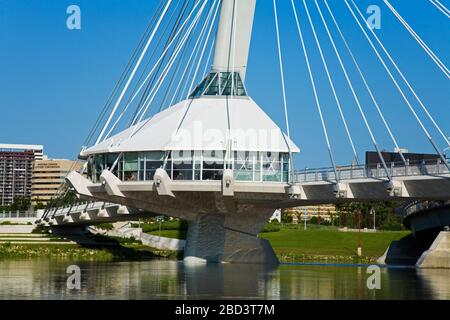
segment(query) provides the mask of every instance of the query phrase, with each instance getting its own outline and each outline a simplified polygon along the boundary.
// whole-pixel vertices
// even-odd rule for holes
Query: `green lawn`
[[[355,256],[359,241],[362,245],[362,255],[369,258],[376,258],[382,255],[392,241],[400,239],[409,234],[409,231],[382,231],[374,233],[356,232],[340,232],[336,230],[324,229],[314,229],[305,231],[301,228],[282,228],[280,231],[260,234],[260,238],[269,239],[278,257],[289,256],[333,256],[350,257]]]
[[[185,230],[161,230],[161,233],[158,232],[160,231],[153,231],[148,233],[151,234],[151,235],[164,237],[178,239],[186,239],[186,235],[187,231]]]
[[[379,231],[375,233],[365,232],[340,232],[334,227],[319,226],[313,225],[308,226],[308,230],[304,231],[302,226],[295,227],[291,226],[282,227],[280,231],[274,232],[261,233],[259,237],[269,240],[279,259],[283,262],[321,261],[354,262],[359,242],[362,246],[362,252],[363,258],[358,262],[373,262],[384,253],[392,241],[401,239],[410,233],[407,231]],[[180,239],[186,239],[186,230],[161,230],[161,236],[164,237]],[[157,236],[159,231],[153,231],[149,233]]]

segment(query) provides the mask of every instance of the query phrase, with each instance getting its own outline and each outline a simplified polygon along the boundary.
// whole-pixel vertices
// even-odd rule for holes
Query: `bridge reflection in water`
[[[1,272],[0,279],[0,299],[223,299],[402,299],[450,299],[450,285],[447,280],[450,275],[450,270],[417,270],[413,268],[381,268],[381,290],[369,290],[366,285],[367,277],[365,266],[352,266],[282,265],[273,269],[258,265],[214,264],[187,267],[182,262],[161,260],[137,262],[96,263],[92,262],[77,263],[81,268],[81,290],[69,290],[66,285],[67,277],[66,268],[75,262],[65,261],[29,260],[27,261],[0,261]]]

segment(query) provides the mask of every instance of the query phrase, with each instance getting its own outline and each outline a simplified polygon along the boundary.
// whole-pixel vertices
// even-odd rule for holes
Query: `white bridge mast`
[[[223,0],[222,5],[216,39],[214,60],[212,68],[213,72],[239,72],[243,82],[245,79],[246,71],[253,24],[256,0]]]

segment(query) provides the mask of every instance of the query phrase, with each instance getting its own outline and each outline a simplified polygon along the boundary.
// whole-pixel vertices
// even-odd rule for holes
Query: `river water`
[[[274,268],[267,268],[256,265],[218,265],[188,266],[179,261],[158,260],[131,262],[77,262],[62,260],[0,260],[0,299],[450,299],[450,270],[417,270],[413,268],[381,268],[381,288],[373,290],[367,289],[367,266],[347,265],[285,264]],[[66,272],[69,265],[78,265],[80,268],[81,290],[67,288],[67,280],[70,275]]]

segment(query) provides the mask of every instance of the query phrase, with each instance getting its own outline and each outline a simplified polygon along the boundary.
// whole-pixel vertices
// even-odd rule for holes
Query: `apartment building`
[[[292,215],[292,223],[295,224],[300,223],[303,219],[310,220],[314,217],[322,221],[331,221],[336,218],[337,218],[338,214],[335,205],[331,204],[322,204],[324,205],[307,206],[303,206],[291,208],[284,209],[283,214]]]
[[[80,170],[83,164],[80,162],[63,159],[45,160],[39,160],[35,161],[33,172],[33,178],[31,198],[33,204],[42,203],[45,205],[57,194],[61,186],[64,182],[64,179],[69,172],[73,170]]]
[[[4,206],[11,205],[16,197],[22,197],[31,198],[31,193],[33,168],[34,160],[43,160],[43,151],[44,147],[40,145],[4,144],[0,144],[0,205]]]

